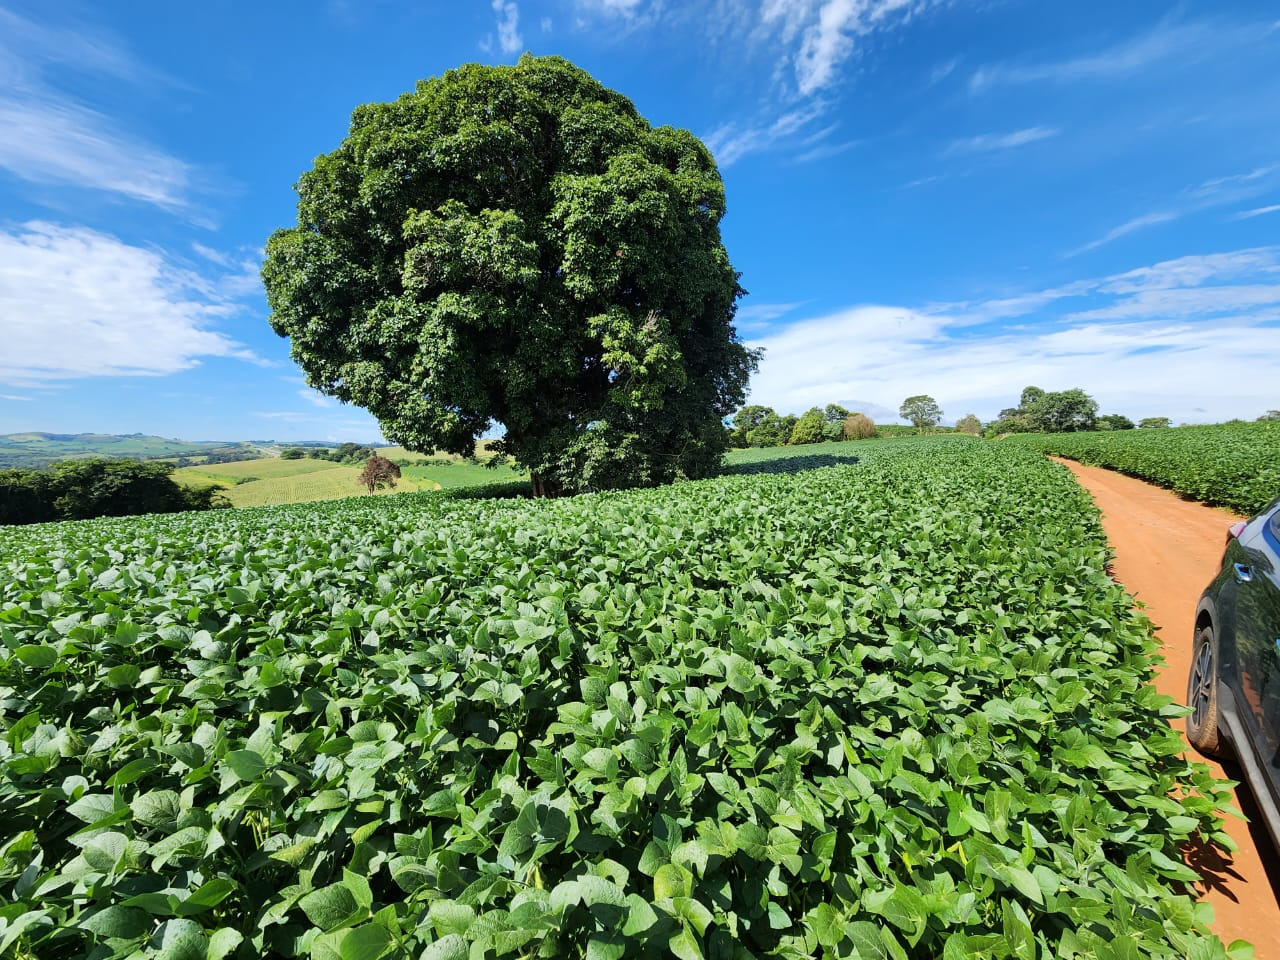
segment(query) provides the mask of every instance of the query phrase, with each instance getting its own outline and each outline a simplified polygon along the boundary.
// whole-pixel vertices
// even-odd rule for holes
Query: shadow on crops
[[[1241,812],[1247,817],[1249,835],[1266,873],[1273,899],[1280,907],[1280,860],[1252,791],[1235,761],[1225,757],[1221,763],[1224,775],[1229,779],[1237,781],[1236,798]],[[1235,868],[1233,855],[1196,835],[1183,846],[1183,854],[1186,864],[1200,876],[1199,886],[1207,890],[1216,890],[1232,902],[1240,902],[1235,889],[1245,880]]]
[[[857,456],[840,456],[828,454],[816,454],[808,456],[802,456],[740,464],[729,465],[723,470],[723,475],[792,474],[827,467],[842,465],[852,465],[860,462]]]

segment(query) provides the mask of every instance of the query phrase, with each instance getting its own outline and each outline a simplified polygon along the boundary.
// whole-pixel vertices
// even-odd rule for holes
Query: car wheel
[[[1188,683],[1187,704],[1192,710],[1186,721],[1187,740],[1202,753],[1213,756],[1218,755],[1219,749],[1217,661],[1218,657],[1217,643],[1212,624],[1204,623],[1194,632],[1192,665]]]

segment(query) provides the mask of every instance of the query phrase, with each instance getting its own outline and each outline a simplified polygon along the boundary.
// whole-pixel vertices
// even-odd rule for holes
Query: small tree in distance
[[[359,477],[359,482],[365,486],[371,494],[382,488],[395,488],[397,480],[401,478],[401,468],[394,462],[378,455],[370,457]]]
[[[1269,410],[1264,414],[1257,418],[1258,421],[1273,421],[1280,420],[1280,410],[1276,410]]]
[[[823,438],[823,430],[824,422],[822,409],[814,407],[800,417],[793,428],[788,442],[792,445],[808,444],[820,442]]]
[[[977,416],[971,413],[959,419],[956,423],[956,428],[957,432],[975,436],[981,433],[982,426],[981,422]]]
[[[851,440],[868,439],[876,436],[876,428],[872,419],[861,413],[854,413],[846,418],[843,425],[844,438]]]
[[[899,411],[899,415],[913,424],[919,432],[923,433],[926,429],[938,425],[944,413],[934,398],[927,395],[915,395],[904,400]]]
[[[1140,429],[1164,428],[1168,428],[1172,425],[1169,417],[1149,417],[1141,419],[1138,425]]]

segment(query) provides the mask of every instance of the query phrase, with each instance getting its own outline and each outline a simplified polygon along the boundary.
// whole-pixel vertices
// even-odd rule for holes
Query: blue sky
[[[0,431],[141,432],[192,439],[373,439],[374,420],[309,390],[269,325],[256,267],[266,236],[294,222],[294,182],[319,154],[337,147],[356,104],[391,98],[461,62],[510,63],[523,51],[565,56],[632,100],[651,123],[689,128],[715,151],[727,186],[724,241],[749,293],[738,313],[743,338],[767,350],[750,399],[790,413],[834,401],[891,421],[905,396],[930,393],[951,420],[971,412],[986,420],[1015,402],[1023,386],[1086,389],[1105,411],[1194,422],[1253,417],[1280,406],[1280,11],[1273,1],[1208,3],[978,0],[529,0],[385,2],[34,3],[0,0]]]

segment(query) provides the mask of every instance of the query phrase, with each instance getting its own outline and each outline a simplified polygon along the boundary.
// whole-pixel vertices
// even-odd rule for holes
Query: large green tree
[[[275,332],[291,338],[291,351],[315,389],[373,412],[388,439],[417,451],[471,454],[476,440],[497,421],[506,431],[496,448],[532,470],[536,493],[626,486],[715,471],[726,442],[721,420],[740,405],[758,358],[739,341],[732,323],[741,290],[718,231],[725,207],[723,183],[709,150],[687,131],[649,125],[630,102],[563,59],[525,56],[514,66],[468,65],[426,81],[395,101],[357,107],[346,139],[299,178],[298,226],[276,232],[269,240],[263,272]]]
[[[921,432],[938,424],[942,417],[943,411],[933,397],[926,395],[915,395],[904,400],[899,411],[899,416],[909,421]]]
[[[1049,433],[1085,431],[1093,430],[1096,426],[1098,405],[1094,399],[1078,387],[1063,391],[1043,392],[1024,407],[1027,421],[1036,431]],[[1025,390],[1023,396],[1025,402],[1027,394]]]

